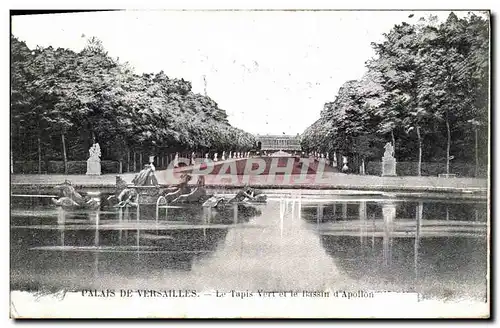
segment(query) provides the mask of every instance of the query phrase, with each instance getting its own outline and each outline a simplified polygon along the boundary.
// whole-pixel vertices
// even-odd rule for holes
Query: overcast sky
[[[267,134],[293,134],[300,133],[318,118],[324,103],[334,99],[340,86],[347,80],[359,79],[365,71],[364,62],[374,55],[370,42],[382,41],[382,34],[390,31],[393,25],[403,22],[415,22],[419,17],[427,16],[430,12],[383,11],[215,11],[123,11],[110,12],[21,16],[12,18],[12,33],[21,40],[26,41],[29,47],[48,46],[69,48],[78,51],[85,45],[87,38],[94,36],[99,38],[110,55],[130,63],[138,73],[163,71],[170,77],[183,78],[192,82],[194,92],[204,93],[204,76],[206,76],[206,92],[228,113],[231,124],[252,133]],[[449,12],[432,12],[442,18],[446,18]]]

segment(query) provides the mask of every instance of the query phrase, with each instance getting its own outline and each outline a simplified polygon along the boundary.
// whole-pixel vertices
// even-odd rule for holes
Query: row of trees
[[[109,56],[98,39],[94,38],[89,39],[86,47],[79,53],[68,49],[40,48],[32,50],[23,42],[11,35],[11,129],[12,155],[15,160],[39,160],[39,168],[42,162],[54,159],[62,160],[82,160],[88,158],[88,150],[94,142],[99,142],[104,159],[123,160],[130,156],[130,152],[137,151],[154,153],[182,151],[214,152],[231,151],[247,151],[254,147],[255,141],[252,135],[229,125],[226,113],[212,98],[191,92],[191,83],[182,79],[169,78],[163,71],[156,74],[136,74],[129,65]]]
[[[487,163],[488,151],[489,75],[489,20],[474,14],[460,19],[452,12],[445,22],[439,23],[435,17],[422,18],[415,24],[401,23],[385,35],[382,43],[372,43],[376,56],[366,62],[367,71],[361,80],[348,81],[341,87],[335,100],[325,104],[318,120],[303,132],[302,145],[304,149],[331,153],[337,152],[367,160],[376,158],[380,160],[384,144],[389,141],[395,145],[395,154],[398,161],[418,161],[418,175],[421,175],[421,161],[441,161],[446,164],[446,170],[449,174],[450,160],[476,164],[476,174],[479,167]]]

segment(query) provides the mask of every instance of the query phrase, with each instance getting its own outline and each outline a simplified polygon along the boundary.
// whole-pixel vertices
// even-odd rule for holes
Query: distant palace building
[[[260,142],[262,151],[277,151],[281,150],[286,151],[301,151],[300,139],[300,135],[298,134],[294,136],[292,135],[286,135],[255,135],[257,142]]]

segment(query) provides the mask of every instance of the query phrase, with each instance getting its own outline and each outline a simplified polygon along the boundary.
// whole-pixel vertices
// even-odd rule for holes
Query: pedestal
[[[383,157],[382,160],[382,176],[396,176],[396,161],[394,157]]]
[[[87,170],[86,175],[101,175],[101,167],[100,160],[98,160],[90,158],[90,159],[87,160]]]

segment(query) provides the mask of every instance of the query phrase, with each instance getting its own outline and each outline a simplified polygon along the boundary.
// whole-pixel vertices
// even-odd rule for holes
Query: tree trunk
[[[135,173],[136,171],[136,153],[134,150],[133,155],[133,169]]]
[[[451,135],[450,126],[448,118],[446,119],[447,135],[447,151],[446,156],[447,154],[446,161],[446,173],[449,174],[450,172],[450,151],[451,139]]]
[[[120,160],[119,163],[119,174],[122,174],[123,173],[122,170],[123,169],[122,160]]]
[[[13,154],[12,148],[11,147],[10,154],[10,171],[12,175],[14,172],[14,168],[13,170],[14,165]],[[40,163],[39,166],[40,168]]]
[[[41,150],[41,142],[40,137],[37,138],[38,150],[38,173],[41,174],[42,159]]]
[[[66,147],[65,142],[65,138],[64,133],[61,133],[61,137],[62,143],[63,152],[64,170],[64,174],[68,174],[67,160]]]
[[[130,172],[130,151],[128,148],[127,153],[127,172]]]
[[[139,161],[140,165],[139,170],[142,170],[143,166],[143,156],[142,151],[139,156],[140,160]]]
[[[478,145],[478,129],[476,126],[475,131],[475,177],[478,177],[479,173],[479,162]]]
[[[391,135],[393,148],[394,154],[394,158],[396,158],[396,153],[395,148],[396,150],[395,143],[395,139],[394,132],[395,131],[391,130]]]
[[[418,140],[419,150],[418,161],[418,165],[417,172],[418,176],[421,176],[421,172],[422,154],[422,143],[420,131],[420,127],[418,125],[416,128]]]

